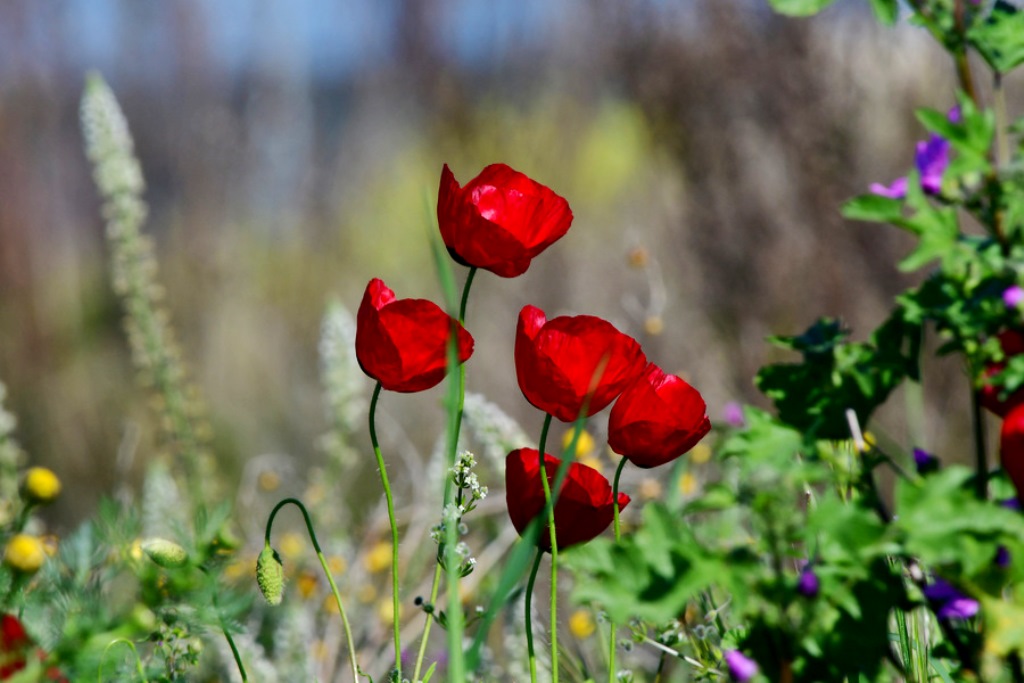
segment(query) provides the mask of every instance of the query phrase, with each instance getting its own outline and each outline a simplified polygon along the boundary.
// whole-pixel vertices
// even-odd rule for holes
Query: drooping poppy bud
[[[280,555],[266,542],[265,546],[258,557],[256,569],[257,583],[261,593],[270,605],[278,605],[282,601],[284,586],[284,577],[283,566]]]
[[[608,431],[608,442],[611,449],[641,468],[652,468],[666,463],[686,453],[710,431],[711,424],[706,412],[706,404],[698,391],[679,377],[667,374],[652,362],[640,376],[627,386],[614,405],[610,415]]]
[[[478,176],[461,188],[447,165],[443,168],[440,184],[437,212],[441,236],[451,255],[460,264],[482,268],[503,277],[515,277],[525,272],[534,258],[568,231],[573,218],[568,202],[548,188],[503,164],[492,164],[483,169]]]
[[[379,279],[374,279],[369,282],[357,314],[357,326],[355,343],[357,359],[364,372],[388,390],[399,392],[414,392],[426,390],[440,383],[445,376],[447,367],[448,342],[453,329],[457,331],[457,347],[459,363],[465,362],[472,354],[474,339],[462,326],[432,301],[421,299],[396,299],[394,292]]]
[[[571,462],[555,505],[555,528],[559,549],[589,541],[604,531],[613,522],[614,506],[611,486],[607,479],[592,468],[577,462]],[[539,450],[526,448],[512,451],[506,458],[506,500],[510,517],[514,527],[522,535],[531,521],[545,508],[545,497],[540,474]],[[545,453],[544,468],[553,496],[555,479],[562,460]],[[538,547],[550,551],[550,532],[545,522],[538,538]],[[621,510],[631,501],[628,495],[619,492],[618,501]]]
[[[529,304],[520,311],[515,342],[515,361],[518,383],[524,395],[533,406],[565,422],[575,421],[586,408],[586,416],[595,414],[611,403],[645,368],[646,358],[638,343],[601,318],[586,315],[557,317],[548,321],[543,311]]]

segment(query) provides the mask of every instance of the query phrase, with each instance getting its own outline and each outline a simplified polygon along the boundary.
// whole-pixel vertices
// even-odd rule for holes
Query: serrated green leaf
[[[1015,7],[1006,3],[997,3],[993,10],[985,20],[972,26],[968,32],[968,39],[994,70],[1003,73],[1007,73],[1024,62],[1024,14]]]
[[[893,222],[902,217],[903,202],[899,200],[874,194],[864,194],[848,200],[841,208],[841,213],[846,219],[874,222]]]

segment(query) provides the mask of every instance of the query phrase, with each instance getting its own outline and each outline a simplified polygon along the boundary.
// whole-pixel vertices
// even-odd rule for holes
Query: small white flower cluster
[[[467,535],[469,531],[468,526],[463,521],[464,515],[475,509],[476,503],[485,498],[488,492],[487,487],[482,485],[473,470],[477,463],[475,457],[471,452],[463,451],[458,456],[455,464],[450,470],[450,477],[456,488],[456,501],[446,505],[442,513],[442,521],[431,528],[430,536],[438,546],[437,561],[443,565],[446,561],[446,545],[449,525],[456,529],[457,536],[461,537]],[[471,554],[468,544],[460,540],[455,544],[453,551],[459,562],[459,571],[463,577],[468,576],[475,568],[477,561]]]
[[[462,516],[476,508],[476,503],[482,500],[487,496],[488,488],[480,484],[477,474],[473,470],[477,463],[474,455],[468,451],[463,451],[459,455],[455,464],[450,473],[454,484],[457,488],[457,500]]]

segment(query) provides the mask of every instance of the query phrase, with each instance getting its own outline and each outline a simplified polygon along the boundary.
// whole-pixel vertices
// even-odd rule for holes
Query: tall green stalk
[[[538,549],[535,560],[530,573],[525,594],[525,607],[524,612],[531,683],[537,683],[537,667],[532,624],[532,602],[534,585],[543,554],[543,550]]]
[[[545,496],[545,502],[549,528],[551,561],[550,600],[550,627],[552,683],[558,683],[557,607],[557,565],[558,554],[555,521],[555,511],[551,488],[546,475],[545,458],[546,441],[552,418],[552,414],[546,414],[539,441],[539,473]]]
[[[619,542],[621,538],[620,521],[620,510],[618,502],[618,497],[620,477],[627,460],[624,456],[620,461],[615,474],[613,482],[613,528],[615,541]],[[609,647],[609,668],[608,679],[609,683],[615,683],[617,629],[617,625],[613,619],[609,619],[610,628]]]
[[[326,576],[340,613],[343,623],[352,670],[354,683],[358,682],[359,671],[352,632],[339,592],[326,559],[318,542],[308,511],[300,500],[293,498],[286,498],[278,503],[272,510],[268,518],[265,533],[265,543],[269,548],[273,522],[277,512],[287,504],[292,504],[299,508],[305,521],[310,539],[322,568]]]
[[[453,552],[450,558],[447,554],[444,568],[439,562],[435,567],[429,598],[431,606],[436,603],[443,569],[448,577],[447,587],[449,597],[448,604],[449,675],[455,680],[462,676],[465,667],[462,649],[462,615],[459,588],[460,572]],[[449,417],[446,448],[447,473],[454,467],[464,408],[466,376],[465,364],[458,364],[458,382],[450,382],[448,399]],[[428,613],[416,659],[412,681],[416,683],[419,678],[434,617]],[[459,323],[464,325],[470,290],[478,269],[471,266],[463,287],[458,316]],[[452,500],[452,480],[446,473],[442,507],[442,516]],[[446,528],[445,544],[450,550],[458,542],[457,531],[450,523]],[[453,342],[449,349],[449,367],[458,362]]]
[[[382,386],[378,381],[373,393],[369,410],[369,428],[371,441],[377,462],[385,495],[392,540],[392,562],[391,571],[392,579],[393,637],[395,652],[395,668],[400,682],[401,680],[401,661],[399,584],[398,531],[393,498],[385,464],[381,452],[375,426],[375,412]]]

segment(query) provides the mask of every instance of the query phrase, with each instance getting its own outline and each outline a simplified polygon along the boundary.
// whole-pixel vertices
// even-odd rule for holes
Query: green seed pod
[[[185,548],[174,542],[160,538],[153,538],[142,541],[141,548],[153,562],[162,567],[170,569],[180,568],[186,565],[188,561],[188,554]]]
[[[284,580],[283,565],[280,557],[276,551],[267,543],[258,558],[256,568],[257,583],[262,594],[270,605],[276,605],[280,603],[283,596]]]

